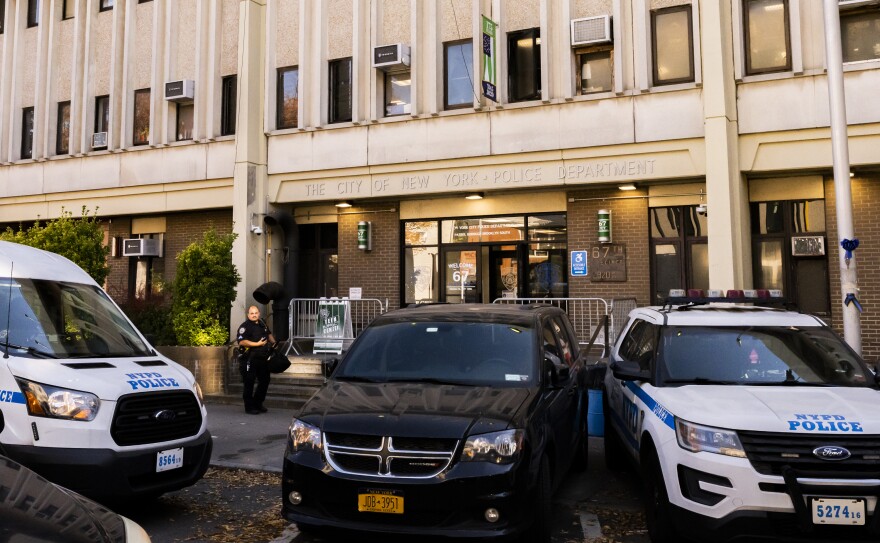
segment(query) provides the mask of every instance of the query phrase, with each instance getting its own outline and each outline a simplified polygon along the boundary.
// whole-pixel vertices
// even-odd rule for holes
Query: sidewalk
[[[257,415],[246,414],[242,404],[221,404],[208,401],[206,405],[207,410],[208,428],[213,437],[212,466],[261,470],[279,473],[282,471],[283,456],[293,409],[270,407],[268,412]]]

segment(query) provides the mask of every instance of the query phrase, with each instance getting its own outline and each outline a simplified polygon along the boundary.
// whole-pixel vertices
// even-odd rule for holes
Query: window
[[[508,54],[509,76],[508,90],[510,102],[514,102],[539,99],[541,95],[541,87],[540,36],[539,29],[531,29],[508,34]]]
[[[692,15],[691,5],[683,5],[651,12],[653,61],[653,85],[660,85],[693,82],[695,78],[693,54]]]
[[[329,123],[350,122],[352,119],[352,58],[347,58],[330,61],[329,66],[329,99],[330,97]]]
[[[613,68],[612,51],[609,49],[585,52],[577,55],[578,61],[578,92],[583,95],[602,92],[608,92],[612,90],[612,80]]]
[[[706,214],[697,212],[697,206],[677,206],[649,209],[649,218],[651,234],[650,247],[652,294],[652,303],[662,304],[668,296],[670,289],[686,289],[690,288],[709,289],[708,234],[708,223]]]
[[[28,107],[22,109],[22,128],[21,151],[21,159],[33,159],[34,121],[34,107]]]
[[[75,0],[63,0],[62,5],[62,20],[65,20],[73,18],[75,14],[75,5],[74,7]]]
[[[28,28],[36,26],[40,23],[39,22],[40,0],[28,0],[27,11],[27,26]]]
[[[152,1],[154,0],[138,0],[139,5],[141,3],[153,2]]]
[[[231,135],[236,133],[237,99],[237,75],[231,75],[222,78],[221,110],[221,136]]]
[[[178,141],[193,140],[193,135],[194,109],[194,104],[190,103],[188,104],[177,104],[177,125],[176,140]]]
[[[114,0],[100,0],[99,9],[100,12],[111,10],[113,9],[114,5]]]
[[[5,0],[0,0],[0,33],[1,35],[4,31],[5,23],[5,8],[6,8],[5,4]]]
[[[444,109],[453,109],[473,106],[474,97],[473,84],[473,40],[468,40],[444,44],[444,83],[445,87],[444,102]]]
[[[276,124],[278,129],[293,128],[297,127],[298,123],[298,67],[278,68],[277,89],[277,101]]]
[[[841,12],[841,31],[844,62],[853,62],[880,59],[880,10],[874,9],[869,11]]]
[[[410,113],[411,109],[411,98],[410,94],[411,84],[411,74],[408,72],[391,73],[385,74],[385,116],[395,116]]]
[[[744,18],[746,58],[746,73],[751,74],[791,70],[788,5],[788,0],[745,0],[744,12]]]
[[[150,103],[151,93],[150,89],[135,90],[134,97],[133,134],[133,139],[132,144],[136,146],[148,144],[150,136]]]
[[[57,126],[56,133],[56,154],[60,155],[69,154],[70,126],[70,101],[58,102]]]

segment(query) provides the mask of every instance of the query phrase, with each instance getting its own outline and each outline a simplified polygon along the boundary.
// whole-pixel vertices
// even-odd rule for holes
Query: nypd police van
[[[644,485],[646,517],[651,540],[655,543],[689,539],[723,541],[761,537],[773,540],[880,540],[880,388],[872,370],[820,318],[796,312],[757,306],[689,300],[687,304],[634,309],[613,348],[604,384],[606,463],[613,469],[624,467],[628,457],[639,466]]]
[[[87,273],[63,256],[12,243],[0,241],[0,453],[27,466],[51,480],[88,496],[105,497],[153,496],[193,484],[203,476],[211,456],[212,440],[206,426],[206,412],[199,386],[189,371],[155,351],[115,304]]]

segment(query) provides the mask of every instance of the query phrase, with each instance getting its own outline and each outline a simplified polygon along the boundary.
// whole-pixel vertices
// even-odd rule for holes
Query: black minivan
[[[376,318],[357,339],[323,385],[291,421],[283,469],[283,515],[304,530],[323,526],[385,533],[483,537],[522,535],[526,542],[547,542],[550,538],[550,497],[570,467],[584,469],[587,463],[586,392],[583,386],[583,364],[568,316],[560,309],[545,305],[437,304],[398,309]]]

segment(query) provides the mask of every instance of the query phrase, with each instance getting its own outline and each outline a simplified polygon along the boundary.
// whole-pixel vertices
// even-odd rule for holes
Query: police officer
[[[247,320],[242,323],[238,329],[237,340],[241,353],[239,357],[239,368],[243,381],[243,399],[246,413],[254,415],[268,411],[263,405],[269,385],[270,376],[268,361],[275,339],[268,327],[260,317],[260,310],[255,305],[248,308]],[[254,392],[255,381],[258,383]]]

